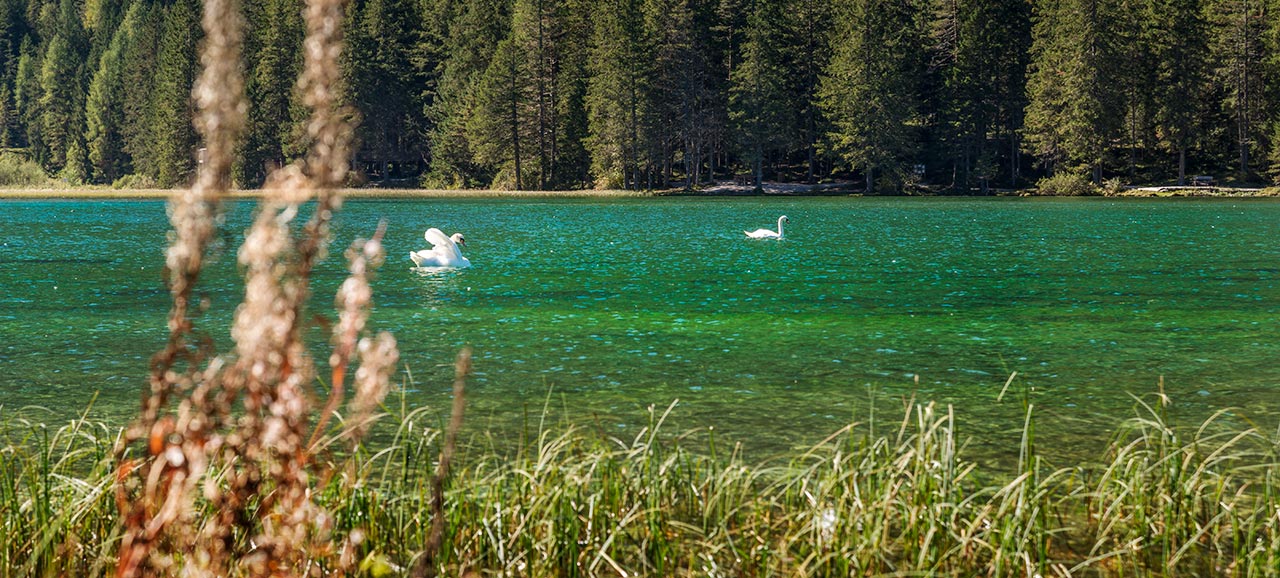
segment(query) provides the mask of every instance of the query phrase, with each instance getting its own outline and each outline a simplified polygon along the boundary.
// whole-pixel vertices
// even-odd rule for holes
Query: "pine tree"
[[[422,25],[417,0],[367,0],[351,4],[347,54],[349,102],[357,109],[362,118],[356,132],[359,145],[357,160],[379,164],[386,179],[391,164],[421,161],[421,136],[426,130],[419,88],[423,83],[420,66],[412,60],[420,44],[419,35]]]
[[[142,168],[145,173],[154,178],[159,186],[167,188],[186,183],[194,172],[197,137],[192,121],[193,113],[191,94],[196,68],[195,57],[199,31],[198,10],[194,0],[178,0],[167,9],[156,65],[150,122],[154,139],[149,156],[154,164]]]
[[[1264,24],[1262,48],[1264,53],[1261,59],[1262,63],[1264,92],[1260,100],[1260,104],[1264,111],[1264,123],[1269,126],[1266,133],[1269,137],[1268,142],[1263,144],[1262,149],[1268,151],[1266,173],[1271,177],[1273,184],[1280,184],[1280,0],[1266,0],[1263,6],[1263,20]]]
[[[431,128],[429,139],[430,170],[423,182],[429,186],[452,188],[488,186],[494,177],[491,167],[477,163],[469,142],[467,129],[475,112],[475,95],[479,80],[488,69],[494,53],[493,47],[498,46],[510,31],[509,7],[505,0],[474,0],[462,3],[452,12],[445,43],[448,48],[441,61],[436,93],[424,109]]]
[[[826,67],[829,57],[828,40],[830,36],[831,6],[826,0],[796,0],[790,13],[789,42],[792,48],[789,68],[793,73],[788,75],[793,102],[799,107],[795,147],[804,153],[806,168],[806,182],[813,183],[816,177],[818,158],[818,143],[823,131],[824,120],[819,109],[818,94],[822,72]]]
[[[920,113],[919,88],[916,83],[923,65],[924,32],[916,18],[919,8],[907,3],[884,0],[849,0],[839,6],[837,29],[848,31],[833,40],[831,61],[823,78],[819,93],[822,109],[834,126],[828,136],[829,147],[848,165],[863,172],[868,192],[876,190],[878,177],[883,188],[892,188],[904,179],[911,167],[918,145],[916,130]]]
[[[646,113],[640,122],[644,136],[641,140],[646,146],[642,159],[646,181],[645,188],[665,188],[671,181],[676,150],[684,140],[683,130],[687,118],[691,118],[692,104],[696,97],[686,77],[692,73],[692,58],[694,47],[691,36],[693,17],[688,0],[645,0],[643,7],[652,71],[643,109]]]
[[[148,0],[134,0],[139,18],[130,43],[125,44],[122,54],[124,95],[123,100],[123,123],[120,129],[124,150],[130,160],[134,173],[145,175],[154,179],[158,170],[157,145],[157,135],[153,130],[153,95],[157,86],[158,53],[160,49],[160,39],[164,31],[165,10],[158,4]]]
[[[1177,183],[1182,186],[1186,182],[1187,150],[1194,144],[1199,119],[1203,113],[1203,88],[1206,78],[1206,27],[1203,19],[1200,0],[1152,0],[1147,21],[1153,29],[1148,38],[1153,48],[1156,84],[1152,87],[1157,93],[1158,106],[1155,112],[1155,118],[1162,146],[1177,156]]]
[[[253,27],[251,53],[248,62],[253,63],[246,80],[246,93],[249,103],[244,140],[235,167],[235,179],[242,187],[261,186],[271,168],[285,165],[292,142],[297,138],[295,115],[299,107],[293,88],[301,68],[301,54],[303,30],[301,1],[296,0],[269,0],[248,9],[256,11],[248,15]]]
[[[1030,39],[1028,4],[1017,0],[935,0],[932,28],[933,48],[931,65],[937,76],[931,103],[936,138],[951,169],[952,185],[966,190],[976,184],[985,185],[998,177],[1000,157],[1009,165],[1010,180],[1016,179],[1017,133],[1024,104],[1025,58]],[[1011,140],[1006,154],[992,146],[991,138],[998,135]]]
[[[569,56],[570,46],[566,37],[571,24],[563,0],[517,0],[512,13],[510,35],[502,44],[477,88],[475,113],[468,127],[469,142],[478,163],[499,167],[496,185],[548,189],[560,184],[559,168],[584,163],[585,153],[580,143],[569,143],[567,137],[580,141],[584,135],[585,126],[576,124],[570,129],[570,121],[581,122],[582,88],[579,84],[584,62]]]
[[[597,11],[599,15],[590,51],[589,78],[586,102],[589,127],[587,146],[591,156],[591,168],[597,187],[639,189],[639,155],[642,148],[640,124],[649,75],[642,16],[639,0],[601,0]]]
[[[786,44],[785,34],[786,6],[779,0],[755,0],[753,10],[747,21],[740,63],[732,72],[732,85],[730,91],[730,117],[745,157],[750,165],[755,187],[761,187],[763,176],[763,165],[766,154],[782,151],[795,137],[792,131],[797,127],[793,97],[784,82],[789,70],[783,50]]]
[[[1238,172],[1246,180],[1258,172],[1255,166],[1255,149],[1267,142],[1265,109],[1263,105],[1265,76],[1263,60],[1266,56],[1265,37],[1267,27],[1265,6],[1263,0],[1214,0],[1208,3],[1205,13],[1209,16],[1212,29],[1210,65],[1215,85],[1224,87],[1226,96],[1218,105],[1232,120]]]
[[[97,70],[90,84],[86,106],[86,142],[91,181],[110,183],[131,171],[132,165],[125,151],[125,143],[122,131],[125,119],[124,55],[130,52],[143,16],[144,5],[140,1],[131,6],[102,56]]]
[[[87,27],[86,32],[90,40],[87,61],[91,67],[90,71],[95,70],[101,59],[108,49],[120,27],[126,11],[125,0],[85,0],[83,11],[83,21]]]
[[[0,0],[0,147],[19,147],[24,145],[22,126],[17,99],[18,65],[21,55],[21,47],[28,34],[28,29],[23,16],[24,12],[21,0]]]
[[[84,94],[81,80],[86,48],[79,10],[74,0],[62,0],[59,6],[58,28],[47,47],[40,74],[41,95],[40,100],[41,133],[47,154],[44,160],[45,168],[53,173],[61,172],[69,163],[80,164],[72,167],[71,176],[83,174],[83,144],[78,145],[75,156],[68,154],[74,140],[82,138],[84,122]]]
[[[525,90],[528,72],[515,38],[508,38],[499,43],[487,69],[477,84],[475,96],[476,102],[475,114],[469,116],[467,128],[468,139],[476,164],[497,167],[491,186],[495,188],[510,188],[523,191],[527,178],[523,173],[522,144],[528,150],[527,119],[530,100]]]
[[[41,66],[40,55],[32,38],[29,36],[24,39],[20,49],[20,56],[18,61],[14,89],[15,115],[17,122],[25,128],[20,131],[21,140],[27,144],[30,158],[36,162],[43,165],[47,156],[41,131],[41,105],[42,87],[40,82]]]
[[[589,138],[589,124],[586,108],[588,81],[588,56],[594,21],[592,8],[596,0],[564,0],[561,17],[563,21],[558,27],[558,36],[553,39],[558,55],[553,63],[553,100],[558,124],[553,145],[553,161],[551,185],[556,188],[581,188],[589,186],[592,181],[590,174],[591,159],[584,142]]]
[[[1122,109],[1119,125],[1117,141],[1125,157],[1126,172],[1130,180],[1138,178],[1140,162],[1145,168],[1148,154],[1154,150],[1156,135],[1155,122],[1156,98],[1152,87],[1156,84],[1154,59],[1152,44],[1146,38],[1152,32],[1145,18],[1147,0],[1117,0],[1116,11],[1119,18],[1113,25],[1110,33],[1117,48],[1117,57],[1115,78]]]
[[[1114,52],[1104,24],[1115,21],[1115,14],[1105,0],[1045,0],[1036,5],[1036,20],[1033,30],[1032,63],[1027,88],[1029,99],[1025,120],[1026,145],[1051,171],[1064,170],[1077,174],[1090,174],[1095,183],[1101,183],[1104,156],[1108,151],[1108,144],[1118,132],[1122,99],[1112,78],[1116,71]]]

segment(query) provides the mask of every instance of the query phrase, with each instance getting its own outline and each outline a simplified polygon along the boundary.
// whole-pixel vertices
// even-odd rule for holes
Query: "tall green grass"
[[[892,423],[851,423],[805,451],[764,463],[746,463],[737,444],[726,446],[712,438],[693,447],[663,425],[674,407],[650,410],[644,429],[622,440],[565,424],[540,428],[513,450],[464,446],[445,490],[443,550],[432,560],[440,575],[565,576],[844,576],[893,575],[1044,576],[1274,576],[1280,569],[1280,438],[1222,412],[1190,429],[1175,427],[1161,398],[1137,403],[1138,415],[1115,430],[1108,452],[1096,462],[1051,468],[1037,452],[1034,409],[1028,405],[1017,469],[990,471],[963,457],[953,410],[908,400]],[[104,576],[112,571],[120,523],[112,494],[111,448],[117,434],[103,425],[78,420],[58,429],[11,417],[2,428],[4,465],[0,472],[0,576]],[[431,486],[443,437],[431,416],[421,409],[388,421],[397,427],[387,442],[330,453],[333,474],[315,483],[317,500],[335,518],[335,534],[358,534],[364,575],[409,575],[428,540],[432,521]]]

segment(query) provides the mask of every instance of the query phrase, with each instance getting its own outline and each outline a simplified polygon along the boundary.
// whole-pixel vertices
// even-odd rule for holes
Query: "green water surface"
[[[386,219],[388,259],[376,278],[372,326],[393,332],[401,345],[405,403],[447,410],[452,356],[465,344],[476,348],[475,376],[470,383],[468,427],[513,437],[537,421],[549,399],[552,414],[624,434],[645,421],[645,408],[680,401],[670,428],[716,427],[724,436],[767,451],[811,443],[852,420],[867,421],[872,399],[885,416],[906,396],[953,405],[973,446],[998,454],[1017,440],[1026,400],[1036,405],[1040,437],[1067,445],[1096,443],[1133,412],[1134,396],[1153,393],[1162,377],[1178,412],[1197,420],[1224,406],[1266,424],[1279,413],[1280,203],[1268,200],[1125,200],[838,198],[674,198],[609,200],[360,200],[347,202],[336,224],[333,255]],[[0,403],[7,414],[25,406],[43,406],[50,421],[84,410],[96,393],[93,414],[122,424],[136,408],[150,356],[163,342],[168,298],[160,275],[168,225],[163,201],[0,201]],[[231,204],[202,291],[211,306],[197,324],[225,351],[229,347],[228,324],[242,290],[233,252],[253,212],[252,201]],[[427,247],[421,233],[430,226],[467,234],[470,270],[413,272],[407,252]],[[317,274],[314,312],[332,318],[332,291],[344,274],[342,260],[331,256]],[[773,226],[780,213],[791,217],[785,242],[748,240],[741,231]],[[1001,402],[995,400],[1014,371],[1019,374]]]

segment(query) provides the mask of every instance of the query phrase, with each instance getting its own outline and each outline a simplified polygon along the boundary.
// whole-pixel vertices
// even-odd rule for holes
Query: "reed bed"
[[[1138,403],[1139,414],[1118,429],[1103,460],[1051,469],[1035,450],[1034,415],[1029,408],[1017,471],[988,471],[961,456],[953,411],[929,403],[905,402],[894,424],[849,424],[806,451],[762,463],[745,463],[738,444],[725,447],[711,440],[687,448],[684,436],[663,432],[663,422],[675,406],[649,412],[647,425],[633,438],[612,438],[564,423],[542,429],[513,451],[464,446],[453,472],[440,476],[439,459],[446,435],[426,409],[393,416],[394,434],[382,444],[341,447],[352,424],[334,425],[321,455],[333,475],[314,478],[309,493],[331,519],[333,541],[358,543],[355,574],[374,576],[851,576],[906,575],[1055,576],[1274,576],[1280,569],[1279,439],[1221,413],[1186,431],[1168,422],[1161,401]],[[113,493],[112,450],[120,432],[81,419],[57,429],[11,417],[0,431],[4,442],[0,486],[0,576],[102,576],[113,573],[123,524]],[[324,566],[326,550],[283,570],[289,575],[339,575],[342,569]],[[428,569],[421,563],[435,523],[442,533]],[[217,513],[208,500],[196,500],[192,517],[212,519]],[[439,509],[432,507],[433,480],[445,489]],[[232,551],[253,552],[252,544],[232,544]],[[232,574],[252,570],[232,564]]]

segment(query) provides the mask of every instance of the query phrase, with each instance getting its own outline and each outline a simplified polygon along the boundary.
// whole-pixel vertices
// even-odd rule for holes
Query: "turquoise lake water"
[[[964,435],[978,454],[1014,451],[1025,399],[1035,403],[1039,437],[1051,446],[1090,448],[1135,411],[1132,396],[1153,394],[1162,376],[1176,414],[1196,421],[1225,406],[1266,425],[1280,415],[1280,202],[1268,200],[1189,200],[818,198],[667,198],[608,200],[360,200],[347,202],[336,224],[332,255],[316,275],[314,312],[332,317],[332,292],[345,273],[340,251],[386,219],[388,259],[376,278],[372,327],[393,332],[401,345],[405,402],[447,412],[452,357],[465,344],[476,348],[475,376],[470,382],[468,428],[507,437],[536,424],[549,404],[550,419],[570,418],[623,436],[646,421],[645,408],[679,402],[667,430],[710,427],[763,453],[814,442],[852,420],[867,421],[873,400],[878,416],[893,415],[906,396],[954,405]],[[96,393],[92,415],[122,423],[135,411],[150,355],[162,344],[168,300],[160,275],[168,222],[161,201],[22,201],[0,201],[0,411],[12,416],[26,406],[49,408],[32,414],[57,422],[86,408]],[[197,323],[226,351],[229,320],[241,294],[234,250],[253,212],[252,201],[229,205],[222,237],[201,289],[212,307]],[[427,247],[421,233],[430,226],[466,233],[471,269],[425,274],[413,271],[407,252]],[[785,242],[746,240],[742,230],[773,226],[780,213],[790,216]],[[1002,402],[995,401],[1011,372],[1019,373]]]

